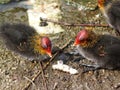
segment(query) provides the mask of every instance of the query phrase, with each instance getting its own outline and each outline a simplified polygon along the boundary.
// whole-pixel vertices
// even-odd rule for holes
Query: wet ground
[[[95,71],[90,71],[86,73],[82,73],[86,68],[79,65],[82,63],[89,63],[85,58],[84,60],[81,56],[75,55],[71,55],[68,53],[74,51],[74,47],[72,45],[75,36],[78,31],[83,28],[87,28],[89,27],[74,27],[62,26],[60,27],[65,30],[64,31],[59,33],[54,33],[49,35],[52,41],[54,46],[61,48],[69,42],[67,41],[72,41],[65,48],[62,53],[58,53],[58,54],[48,65],[44,70],[44,79],[41,72],[36,78],[37,73],[42,71],[39,63],[31,62],[15,53],[12,52],[5,48],[5,46],[3,43],[2,39],[0,39],[0,90],[46,90],[46,85],[48,89],[49,90],[108,90],[120,90],[120,71],[105,70],[103,69]],[[94,8],[96,4],[96,1],[90,0],[79,0],[80,1],[74,0],[76,1],[70,0],[52,0],[48,2],[48,0],[44,0],[46,4],[57,3],[56,9],[57,7],[61,11],[58,16],[60,16],[58,19],[59,21],[71,23],[88,23],[93,24],[91,23],[102,24],[106,24],[105,20],[104,19],[100,13],[99,10],[95,11],[91,11],[89,10]],[[23,7],[19,8],[13,8],[9,10],[6,9],[4,12],[0,12],[0,22],[1,24],[7,22],[13,23],[14,22],[21,23],[19,22],[29,23],[26,11]],[[52,70],[52,65],[58,61],[63,52],[67,57],[64,58],[64,63],[71,66],[79,71],[79,73],[75,75],[71,75],[68,73],[57,70]],[[100,34],[110,34],[115,35],[115,34],[114,30],[108,27],[90,27],[89,28]],[[43,69],[47,64],[49,61],[43,62]],[[44,3],[41,1],[39,1],[39,3]],[[34,82],[31,80],[35,78]]]

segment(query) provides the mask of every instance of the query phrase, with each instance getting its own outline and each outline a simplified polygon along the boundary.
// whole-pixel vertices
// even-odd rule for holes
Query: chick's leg
[[[95,65],[85,64],[80,64],[80,66],[86,67],[83,71],[83,73],[90,72],[88,71],[93,71],[97,70],[102,69],[99,65]]]

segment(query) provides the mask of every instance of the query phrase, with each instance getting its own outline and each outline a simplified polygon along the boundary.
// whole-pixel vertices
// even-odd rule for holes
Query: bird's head
[[[98,0],[98,5],[99,7],[103,7],[105,2],[105,0]]]
[[[41,42],[42,52],[48,54],[51,58],[52,56],[52,52],[51,51],[52,45],[50,39],[47,37],[43,37],[41,40]]]
[[[74,42],[73,46],[75,46],[79,45],[83,47],[91,47],[95,44],[98,39],[98,37],[94,32],[87,30],[84,29],[80,31],[77,35]]]
[[[107,4],[111,2],[113,0],[98,0],[98,7],[100,8],[104,8]]]
[[[73,45],[75,45],[73,46],[79,45],[83,43],[85,43],[85,42],[88,38],[89,37],[88,34],[87,30],[81,30],[77,35],[75,39],[75,41]]]

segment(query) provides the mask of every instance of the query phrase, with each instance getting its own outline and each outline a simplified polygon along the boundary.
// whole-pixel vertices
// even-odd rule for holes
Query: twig
[[[39,72],[32,78],[32,81],[29,83],[29,84],[26,85],[26,87],[21,90],[28,90],[29,87],[30,87],[30,85],[35,81],[35,79],[41,74],[42,70],[44,71],[52,61],[52,60],[54,60],[54,59],[59,54],[59,51],[57,51],[49,61],[48,63],[46,63],[46,65],[43,68],[42,70],[39,70]],[[63,45],[63,47],[61,47],[61,50],[64,50],[71,43],[72,40],[71,39],[65,45]],[[33,82],[31,83],[31,82]]]
[[[57,56],[58,52],[56,52],[50,60],[49,63],[46,64],[43,68],[43,69],[38,71],[38,73],[32,78],[32,82],[34,82],[37,77],[41,74],[42,70],[44,70],[45,70],[52,60]],[[33,83],[29,82],[31,83],[28,83],[24,89],[21,90],[28,90],[28,89],[31,85]]]
[[[39,62],[40,64],[42,75],[43,80],[46,90],[48,90],[48,89],[45,77],[43,76],[45,75],[43,69],[42,62]]]
[[[52,22],[52,23],[61,25],[66,26],[82,26],[93,27],[97,26],[98,27],[108,27],[110,25],[102,24],[81,24],[69,23],[57,21],[51,20],[52,19],[42,18],[40,17],[41,22]]]
[[[24,76],[24,78],[30,82],[31,82],[31,84],[35,87],[36,86],[34,82],[30,79],[28,77]]]
[[[55,90],[56,86],[57,88],[58,83],[56,81],[55,83],[52,90]]]

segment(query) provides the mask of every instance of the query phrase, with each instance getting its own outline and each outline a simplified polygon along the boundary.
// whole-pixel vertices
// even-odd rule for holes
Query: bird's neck
[[[91,35],[91,37],[87,40],[80,44],[80,46],[82,46],[84,48],[90,48],[94,47],[99,40],[100,39],[100,35]]]
[[[112,27],[110,23],[109,24],[109,19],[111,18],[109,18],[107,13],[108,13],[109,8],[111,8],[111,3],[107,4],[104,8],[104,6],[99,8],[102,13],[110,26]]]
[[[41,45],[41,38],[43,38],[39,35],[35,35],[29,38],[32,38],[30,40],[30,44],[33,49],[34,52],[37,53],[41,54],[45,54],[45,52]]]
[[[107,0],[103,3],[102,1],[102,3],[100,2],[99,1],[98,6],[100,10],[104,15],[109,8],[110,8],[112,3],[111,4],[112,1],[111,0],[107,1]]]

